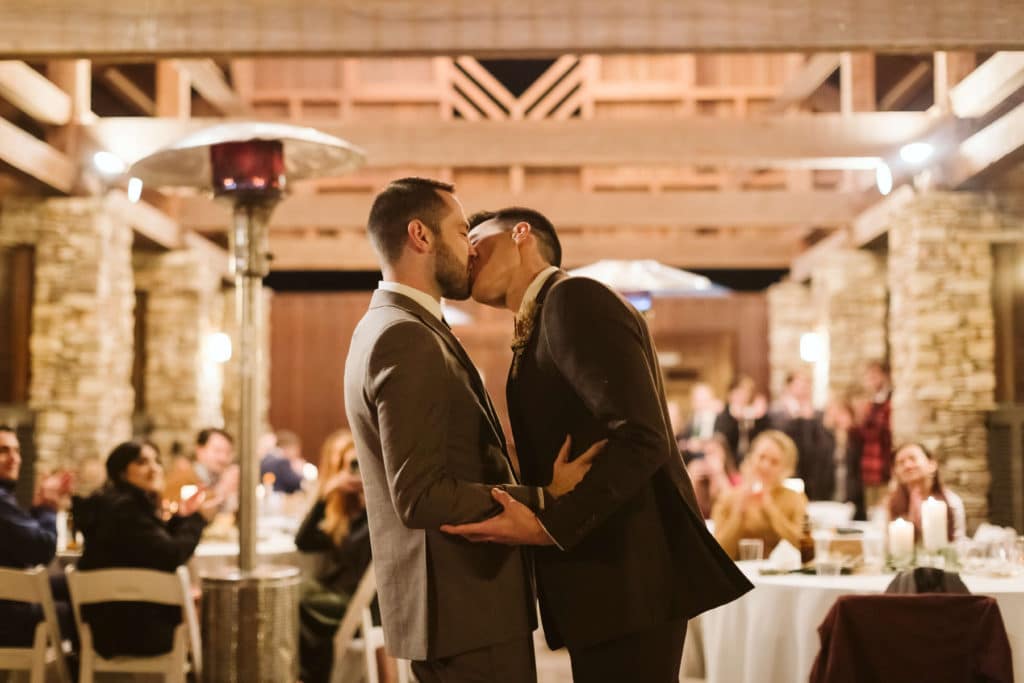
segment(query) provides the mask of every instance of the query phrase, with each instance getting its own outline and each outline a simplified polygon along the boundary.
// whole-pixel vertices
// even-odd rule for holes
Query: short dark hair
[[[484,222],[491,220],[498,220],[505,228],[510,229],[520,222],[525,222],[529,224],[533,233],[537,238],[541,254],[550,264],[560,267],[562,260],[562,251],[560,242],[554,227],[550,220],[538,211],[523,207],[513,206],[494,211],[480,211],[472,215],[469,219],[469,224],[471,229]]]
[[[218,434],[225,438],[229,443],[233,444],[234,442],[233,437],[224,429],[213,427],[201,429],[197,434],[196,443],[197,446],[205,446],[213,435]]]
[[[440,233],[440,224],[445,216],[447,205],[439,192],[455,193],[453,184],[432,179],[416,177],[407,177],[393,181],[375,197],[366,226],[372,242],[383,261],[390,264],[396,262],[400,256],[407,237],[407,227],[410,221],[418,218],[436,234]]]
[[[0,432],[4,432],[11,433],[17,436],[16,430],[12,427],[8,425],[4,424],[0,424]]]

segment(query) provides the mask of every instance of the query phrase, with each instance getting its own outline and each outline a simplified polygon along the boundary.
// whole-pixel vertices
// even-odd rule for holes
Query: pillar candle
[[[948,530],[947,503],[930,497],[921,503],[921,509],[922,541],[925,549],[930,552],[939,550],[948,544]]]
[[[889,547],[889,552],[892,557],[899,558],[909,557],[913,555],[914,541],[914,529],[913,524],[901,518],[891,521],[888,527]]]

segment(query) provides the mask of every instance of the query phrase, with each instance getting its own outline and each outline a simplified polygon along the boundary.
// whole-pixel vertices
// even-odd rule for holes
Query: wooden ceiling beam
[[[177,62],[178,66],[189,76],[192,86],[199,95],[221,112],[227,115],[243,115],[249,112],[249,107],[227,81],[225,74],[217,64],[211,59],[184,59]]]
[[[992,110],[1015,92],[1024,86],[1024,52],[1001,52],[994,55],[976,68],[949,92],[952,113],[961,118],[975,118],[983,116]]]
[[[811,56],[800,69],[787,81],[778,97],[766,108],[769,113],[776,113],[784,111],[792,105],[799,104],[813,94],[840,66],[840,57],[838,53],[820,53]]]
[[[156,101],[146,93],[121,71],[114,67],[106,67],[100,73],[100,78],[111,90],[114,95],[143,114],[149,116],[156,116]]]
[[[0,117],[0,161],[58,191],[66,194],[71,192],[78,178],[78,168],[72,159],[45,142],[33,136]]]
[[[977,185],[981,181],[1013,166],[1024,158],[1024,104],[1019,104],[1005,115],[963,141],[945,167],[946,171],[945,181],[952,187],[960,188]]]
[[[917,64],[894,85],[885,94],[879,101],[878,106],[879,111],[896,111],[901,110],[914,99],[929,82],[932,74],[932,65],[928,62],[921,62]]]
[[[183,3],[179,0],[153,0],[143,3],[112,3],[107,0],[5,0],[0,28],[0,56],[12,58],[71,56],[119,58],[274,55],[367,56],[412,55],[467,55],[495,57],[548,57],[569,52],[592,53],[718,51],[822,51],[865,50],[907,52],[962,49],[989,51],[1024,48],[1024,3],[1001,0],[932,0],[913,4],[913,11],[890,0],[817,0],[811,12],[805,0],[695,0],[686,3],[670,0],[624,3],[619,0],[591,0],[585,3],[523,3],[518,0],[478,0],[472,3],[439,3],[426,8],[420,0],[365,0],[357,5],[329,0],[256,0],[246,3]]]
[[[1,61],[0,66],[0,96],[37,121],[53,125],[64,125],[70,121],[72,104],[70,96],[58,86],[23,61]]]
[[[506,167],[514,164],[529,167],[561,167],[587,165],[675,165],[690,164],[819,168],[865,168],[909,141],[925,137],[937,124],[936,118],[921,112],[867,112],[850,115],[814,114],[736,119],[705,117],[637,122],[628,120],[521,121],[425,121],[409,127],[377,122],[304,121],[300,122],[352,142],[366,151],[366,164],[371,167]],[[95,142],[132,162],[190,133],[225,119],[192,119],[107,118],[87,127]]]
[[[583,232],[563,232],[559,235],[563,250],[563,265],[569,269],[604,259],[655,259],[673,266],[685,268],[786,268],[796,254],[795,243],[767,237],[761,240],[695,236],[677,231],[625,230],[617,231],[589,231]],[[364,231],[347,231],[335,238],[299,238],[271,235],[270,244],[272,256],[272,270],[326,270],[330,271],[377,270],[380,265]]]
[[[774,228],[796,224],[826,226],[844,225],[855,217],[860,196],[828,191],[785,192],[781,191],[718,191],[648,193],[644,192],[530,192],[519,194],[497,191],[461,195],[465,211],[492,210],[513,204],[531,207],[543,212],[556,226],[585,226],[589,228],[642,227],[673,227],[734,226]],[[298,195],[287,198],[271,215],[270,229],[344,229],[364,226],[373,200],[373,194],[348,194]],[[230,211],[222,205],[204,197],[195,197],[182,200],[180,218],[183,225],[202,232],[218,231],[230,224]]]
[[[144,201],[132,202],[124,191],[119,189],[113,189],[106,194],[105,201],[109,210],[113,213],[121,217],[139,234],[163,248],[171,250],[179,248],[183,245],[183,236],[181,227],[174,219],[156,207]]]

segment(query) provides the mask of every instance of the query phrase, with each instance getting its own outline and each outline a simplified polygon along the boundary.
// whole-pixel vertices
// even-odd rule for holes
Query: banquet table
[[[701,622],[707,683],[794,683],[807,681],[820,647],[820,639],[817,629],[839,596],[853,594],[875,594],[883,592],[894,575],[859,575],[828,577],[798,574],[763,576],[759,574],[760,563],[738,563],[756,587],[738,600],[702,615]],[[994,597],[999,606],[1011,646],[1016,681],[1024,681],[1024,577],[998,578],[963,575],[961,577],[972,593]]]

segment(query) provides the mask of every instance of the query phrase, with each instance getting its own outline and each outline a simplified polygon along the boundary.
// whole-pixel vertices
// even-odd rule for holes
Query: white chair
[[[384,646],[383,628],[373,625],[370,606],[376,594],[375,577],[372,564],[367,569],[350,601],[334,638],[334,649],[335,655],[331,678],[331,683],[379,683],[376,653],[378,649]],[[408,662],[399,659],[398,666],[399,683],[409,683]],[[362,626],[362,638],[356,638],[355,633]]]
[[[366,683],[379,683],[380,678],[378,668],[377,651],[385,646],[383,627],[373,625],[372,610],[367,606],[362,614],[363,651],[366,664]],[[399,659],[397,665],[398,683],[410,683],[410,669],[408,661]]]
[[[202,679],[202,651],[197,617],[191,597],[189,572],[183,565],[174,573],[142,569],[112,569],[81,571],[69,566],[66,571],[73,609],[80,636],[80,670],[79,683],[93,683],[95,672],[163,673],[169,683],[185,683],[189,651],[192,657],[192,669],[198,681]],[[108,660],[94,651],[91,629],[81,618],[81,606],[87,604],[125,601],[154,603],[180,606],[182,610],[182,622],[175,630],[172,650],[166,654],[150,657],[119,656]]]
[[[32,648],[0,648],[0,670],[30,671],[30,683],[45,683],[47,664],[56,664],[59,680],[66,683],[70,681],[48,576],[46,569],[41,566],[28,570],[0,569],[0,599],[39,604],[43,612],[43,620],[36,626]]]
[[[364,609],[368,609],[376,593],[375,577],[372,562],[364,574],[350,600],[334,638],[334,661],[331,677],[331,683],[360,683],[368,673],[361,667],[360,656],[364,649],[362,640],[354,637],[361,623]]]

